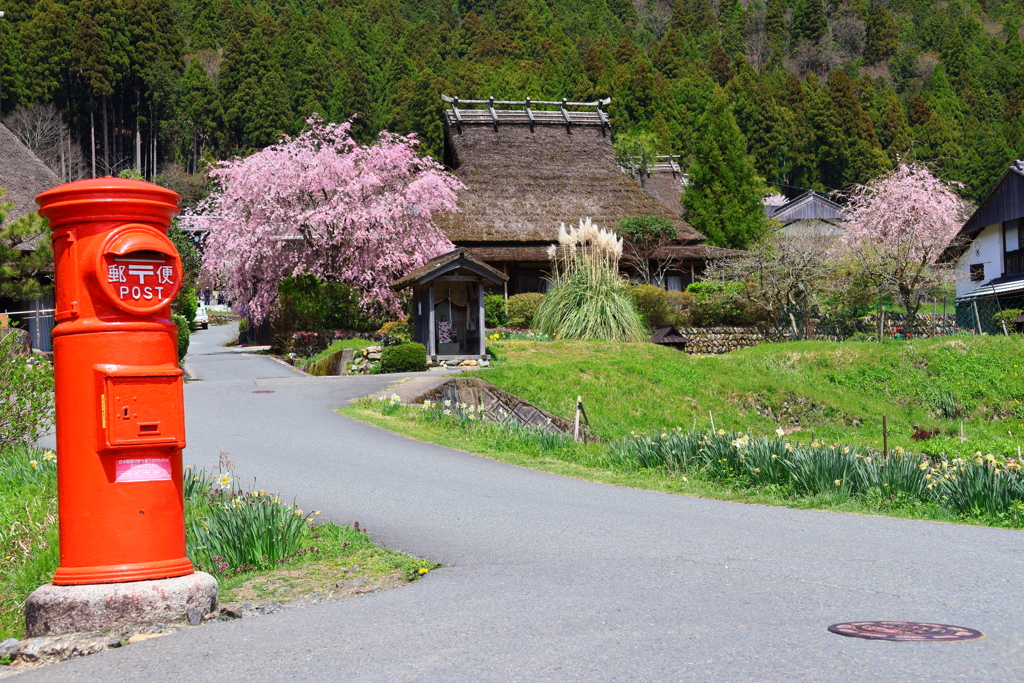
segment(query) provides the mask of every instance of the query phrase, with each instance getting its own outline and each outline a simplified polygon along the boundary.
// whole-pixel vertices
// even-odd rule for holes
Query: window
[[[666,277],[666,289],[669,291],[682,291],[683,287],[682,276],[676,275],[671,275]]]
[[[984,270],[984,263],[978,264],[972,264],[969,266],[970,280],[973,281],[981,281],[985,279]]]
[[[1010,252],[1017,251],[1020,247],[1020,219],[1013,220],[1004,222],[1004,237],[1005,251]]]

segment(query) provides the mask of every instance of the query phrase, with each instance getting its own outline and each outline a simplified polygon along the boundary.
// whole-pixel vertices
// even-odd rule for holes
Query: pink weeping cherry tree
[[[389,283],[436,256],[454,248],[435,223],[436,214],[456,210],[456,192],[463,185],[430,158],[415,155],[416,138],[382,132],[373,144],[359,146],[350,135],[351,122],[332,125],[314,117],[305,132],[248,156],[218,163],[210,175],[217,189],[185,218],[190,228],[206,229],[203,273],[224,282],[238,310],[244,310],[257,322],[273,316],[280,282],[288,277],[309,274],[322,280],[346,284],[360,290],[363,310],[373,315],[400,312],[400,302]]]
[[[939,180],[925,165],[901,162],[895,170],[865,185],[856,186],[847,196],[845,233],[839,245],[839,254],[849,265],[878,286],[881,291],[891,294],[908,312],[908,327],[913,327],[923,298],[937,287],[952,281],[951,267],[937,263],[940,257],[953,243],[966,217],[964,204],[955,190],[956,185]]]

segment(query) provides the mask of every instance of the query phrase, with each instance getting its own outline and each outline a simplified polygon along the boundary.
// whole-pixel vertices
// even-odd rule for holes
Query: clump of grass
[[[894,454],[885,456],[869,448],[814,442],[810,444],[793,443],[783,438],[781,428],[776,438],[767,437],[753,438],[748,435],[723,430],[684,433],[677,428],[662,433],[633,435],[613,443],[610,448],[610,462],[621,468],[662,468],[677,474],[699,474],[740,487],[776,486],[801,496],[834,495],[838,494],[868,498],[901,496],[905,499],[943,507],[952,514],[1008,520],[1017,525],[1024,523],[1024,479],[1017,461],[978,454],[972,459],[959,458],[935,460],[897,448]]]
[[[261,490],[246,490],[236,485],[233,470],[225,468],[211,475],[189,467],[186,471],[186,538],[188,555],[198,569],[217,575],[232,575],[252,570],[275,567],[306,551],[316,553],[316,545],[305,548],[313,533],[313,517],[319,513],[306,513],[295,504],[284,504],[277,495]]]
[[[59,562],[56,491],[56,454],[25,446],[0,447],[0,640],[9,637],[22,637],[24,628],[23,611],[25,598],[38,586],[49,581]]]
[[[649,333],[628,292],[626,284],[618,269],[618,262],[622,252],[622,243],[613,232],[600,229],[587,218],[581,221],[579,227],[567,231],[563,223],[559,232],[559,247],[552,247],[553,287],[542,300],[533,322],[533,328],[555,339],[594,340],[636,342],[647,340]]]

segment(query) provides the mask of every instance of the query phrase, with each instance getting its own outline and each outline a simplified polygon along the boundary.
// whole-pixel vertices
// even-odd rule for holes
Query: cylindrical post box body
[[[177,359],[177,328],[170,318],[170,303],[181,287],[182,267],[178,253],[166,234],[180,198],[176,193],[152,184],[108,177],[64,184],[37,196],[41,214],[50,221],[55,263],[55,309],[54,348],[60,561],[53,583],[60,585],[123,582],[183,576],[194,571],[185,551],[181,450],[185,445],[182,373]]]

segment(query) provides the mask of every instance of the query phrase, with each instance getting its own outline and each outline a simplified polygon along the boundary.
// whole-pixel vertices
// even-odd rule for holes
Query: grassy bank
[[[233,464],[224,461],[214,474],[188,467],[185,476],[187,551],[195,566],[216,576],[220,584],[222,603],[237,598],[283,602],[313,596],[344,597],[336,588],[347,579],[376,588],[391,587],[412,581],[437,565],[376,546],[364,529],[319,523],[318,512],[307,510],[264,490],[244,489],[237,484]],[[59,541],[57,533],[56,456],[36,449],[12,448],[0,450],[0,557],[4,559],[0,573],[0,639],[24,637],[24,601],[34,589],[50,580],[59,563]]]
[[[368,401],[342,409],[346,414],[413,437],[516,464],[596,481],[729,500],[1018,528],[1024,525],[1024,482],[1016,461],[1024,425],[1024,382],[1020,375],[1024,346],[1020,337],[958,337],[908,342],[860,343],[805,342],[762,346],[723,356],[696,357],[648,344],[511,341],[495,342],[499,362],[477,375],[557,415],[572,418],[576,395],[583,395],[598,443],[577,444],[570,440],[482,422],[456,407],[413,408]],[[889,418],[888,458],[882,451],[881,416]]]
[[[977,452],[1016,455],[1024,433],[1024,336],[1001,337],[947,337],[926,340],[852,343],[804,342],[763,345],[720,356],[695,357],[651,344],[609,344],[598,342],[555,342],[503,341],[492,344],[500,360],[478,376],[559,416],[572,416],[576,395],[582,395],[595,433],[608,441],[635,432],[653,432],[675,427],[690,429],[709,425],[711,414],[718,428],[769,435],[780,426],[795,440],[823,440],[881,447],[881,415],[887,415],[890,445],[932,454],[967,455]],[[914,439],[915,427],[940,433],[926,440]],[[959,440],[962,422],[966,441]]]

